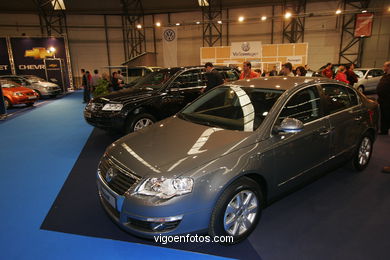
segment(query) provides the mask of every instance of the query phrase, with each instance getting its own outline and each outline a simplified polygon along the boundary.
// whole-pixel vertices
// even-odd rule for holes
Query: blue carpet
[[[146,258],[160,257],[197,259],[209,256],[175,250],[98,238],[41,230],[40,227],[56,197],[68,176],[91,132],[92,128],[84,122],[82,114],[83,107],[81,91],[32,110],[17,117],[0,124],[0,147],[1,151],[0,196],[1,221],[0,226],[0,249],[2,259],[83,259],[87,258],[100,259],[127,259],[135,257]]]

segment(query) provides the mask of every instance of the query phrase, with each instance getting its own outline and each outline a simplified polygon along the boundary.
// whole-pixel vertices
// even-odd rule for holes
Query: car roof
[[[278,76],[274,76],[270,77],[265,77],[248,79],[235,81],[227,85],[237,85],[246,87],[250,87],[267,89],[282,90],[286,90],[291,89],[299,85],[310,83],[341,83],[341,82],[325,78],[313,77],[300,77]]]

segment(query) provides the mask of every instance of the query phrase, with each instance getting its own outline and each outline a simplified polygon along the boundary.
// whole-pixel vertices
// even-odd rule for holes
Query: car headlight
[[[151,196],[154,196],[163,199],[168,199],[178,195],[186,194],[191,192],[193,187],[193,179],[188,177],[172,178],[168,178],[160,177],[158,178],[149,178],[143,181],[136,191],[136,194]]]
[[[12,95],[17,96],[23,96],[23,93],[19,92],[16,92]]]
[[[104,111],[119,111],[123,108],[123,104],[115,104],[109,103],[105,105],[104,106],[102,109]]]

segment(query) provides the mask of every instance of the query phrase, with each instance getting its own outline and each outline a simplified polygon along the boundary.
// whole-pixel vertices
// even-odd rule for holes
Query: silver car
[[[6,79],[14,82],[31,89],[38,93],[40,99],[43,96],[54,97],[62,93],[62,91],[60,87],[56,84],[51,82],[49,82],[43,79],[33,75],[7,75],[3,76],[0,76],[0,78]]]
[[[384,73],[383,69],[379,68],[359,68],[354,70],[355,73],[358,77],[358,82],[354,84],[354,86],[353,87],[363,93],[369,91],[376,91],[376,88],[380,80],[380,79],[384,74]]]
[[[272,200],[329,169],[347,160],[355,170],[364,170],[369,163],[377,130],[378,106],[376,102],[368,99],[360,93],[342,83],[321,78],[289,77],[272,77],[238,81],[218,87],[201,96],[176,115],[118,140],[108,147],[98,166],[97,181],[99,196],[103,207],[113,220],[130,233],[145,237],[156,235],[173,235],[207,231],[211,236],[229,235],[234,237],[234,244],[242,241],[254,230],[264,207]]]

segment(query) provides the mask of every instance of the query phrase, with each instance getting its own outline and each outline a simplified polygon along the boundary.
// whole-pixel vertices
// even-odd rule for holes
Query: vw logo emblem
[[[113,168],[109,168],[105,175],[105,178],[107,182],[111,182],[114,177],[116,177],[117,174],[116,173]]]
[[[248,42],[244,42],[243,44],[242,42],[241,49],[245,52],[246,52],[250,50],[250,44]]]
[[[176,34],[174,30],[170,29],[168,29],[164,31],[164,37],[166,41],[172,41],[176,38]]]

